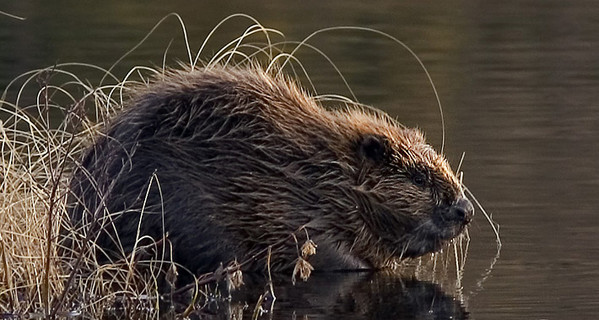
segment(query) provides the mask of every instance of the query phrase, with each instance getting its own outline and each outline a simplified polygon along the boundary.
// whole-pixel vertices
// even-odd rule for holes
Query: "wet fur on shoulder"
[[[138,88],[122,113],[109,122],[105,131],[89,149],[73,176],[71,186],[73,197],[72,219],[77,226],[85,228],[95,221],[99,232],[98,243],[109,257],[121,246],[115,245],[115,232],[126,253],[132,249],[139,232],[159,240],[167,232],[172,243],[175,261],[195,272],[213,271],[220,263],[247,258],[273,244],[272,270],[289,270],[297,257],[296,245],[289,235],[304,225],[319,249],[311,261],[316,269],[384,268],[403,259],[435,251],[462,231],[472,215],[472,205],[463,197],[460,184],[445,159],[429,146],[419,131],[404,127],[383,113],[352,106],[343,106],[336,110],[327,110],[291,80],[283,76],[265,72],[258,67],[216,67],[205,69],[170,70],[146,87]],[[264,268],[264,260],[257,260],[248,269]]]

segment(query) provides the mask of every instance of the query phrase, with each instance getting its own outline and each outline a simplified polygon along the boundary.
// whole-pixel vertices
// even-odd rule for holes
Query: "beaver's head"
[[[349,154],[355,157],[353,177],[352,198],[355,202],[355,211],[365,227],[358,230],[354,243],[348,245],[353,253],[375,267],[382,267],[398,259],[418,256],[439,250],[445,242],[459,235],[471,220],[474,210],[472,204],[463,194],[461,183],[452,170],[444,157],[427,144],[422,133],[415,129],[405,128],[387,117],[357,112],[351,112],[341,117],[354,127],[352,142],[344,147],[349,149]]]

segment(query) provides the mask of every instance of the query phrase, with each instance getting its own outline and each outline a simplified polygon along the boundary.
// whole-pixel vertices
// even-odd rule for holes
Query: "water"
[[[334,310],[353,318],[444,318],[452,312],[457,319],[469,312],[471,318],[486,319],[526,318],[539,319],[594,318],[599,311],[599,196],[599,105],[599,61],[598,57],[599,4],[592,1],[415,2],[411,3],[350,1],[302,4],[297,1],[191,4],[183,1],[157,2],[135,2],[107,1],[99,3],[16,1],[2,6],[0,10],[27,17],[23,22],[0,16],[0,88],[21,72],[58,63],[76,61],[108,67],[135,44],[160,19],[170,12],[179,12],[187,25],[193,49],[198,47],[211,28],[224,17],[238,11],[255,16],[263,25],[284,31],[288,40],[300,40],[323,27],[346,25],[378,28],[404,41],[421,57],[434,79],[443,103],[446,126],[445,152],[455,167],[464,152],[464,181],[500,225],[503,246],[500,257],[487,277],[486,272],[496,254],[494,235],[479,211],[470,230],[471,240],[461,291],[438,286],[429,281],[399,280],[376,275],[353,274],[330,277],[317,276],[295,287],[283,284],[276,288],[277,298],[273,318],[296,318],[323,319],[335,317]],[[344,73],[359,101],[387,110],[405,124],[422,128],[435,146],[441,148],[441,126],[435,98],[425,76],[411,56],[399,46],[370,32],[338,31],[316,36],[311,43],[326,52]],[[134,65],[161,65],[164,52],[172,38],[168,61],[186,60],[179,25],[171,18],[114,71],[121,76]],[[319,91],[350,95],[324,60],[306,50],[298,54],[309,68]],[[230,38],[241,33],[248,24],[240,20],[220,30],[209,50],[216,50]],[[441,303],[423,312],[422,301],[434,301]]]

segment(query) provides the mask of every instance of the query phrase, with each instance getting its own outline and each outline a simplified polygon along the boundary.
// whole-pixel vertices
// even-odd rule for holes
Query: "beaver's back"
[[[299,140],[293,142],[283,133],[287,125],[274,118],[303,122],[292,125],[303,129],[321,110],[312,106],[312,102],[291,83],[285,79],[268,76],[257,70],[217,69],[191,72],[174,72],[149,88],[141,90],[122,114],[109,124],[105,135],[98,138],[83,160],[72,181],[72,192],[82,200],[72,211],[74,221],[93,221],[107,230],[112,230],[106,214],[112,213],[119,240],[126,252],[130,252],[138,234],[148,235],[160,240],[167,231],[176,251],[175,260],[187,266],[209,270],[219,263],[242,257],[239,248],[259,240],[261,225],[254,226],[250,212],[270,212],[269,205],[276,206],[282,213],[300,205],[291,199],[275,199],[275,193],[283,193],[280,180],[288,180],[293,173],[282,170],[295,160],[309,158],[316,148]],[[247,240],[227,235],[224,229],[223,217],[235,223],[247,223]],[[98,241],[99,247],[117,250],[112,239],[103,232]],[[294,179],[294,187],[307,189],[311,182]],[[298,225],[308,221],[299,217],[297,221],[284,223]],[[143,217],[139,234],[139,217]],[[294,115],[285,114],[290,110],[294,110]],[[255,192],[263,195],[246,196]],[[275,222],[269,228],[278,228]],[[310,197],[309,191],[301,196]],[[304,111],[306,118],[300,119]]]

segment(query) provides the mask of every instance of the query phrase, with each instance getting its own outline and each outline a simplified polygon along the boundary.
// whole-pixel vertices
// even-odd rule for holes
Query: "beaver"
[[[463,231],[473,216],[473,205],[463,194],[461,184],[445,158],[428,145],[420,131],[405,127],[384,113],[348,103],[338,108],[326,108],[294,81],[278,72],[268,72],[259,67],[213,66],[166,71],[145,87],[137,88],[121,113],[107,123],[102,135],[96,137],[73,173],[70,185],[73,202],[69,215],[76,227],[96,229],[98,251],[107,257],[132,252],[138,238],[146,236],[161,240],[166,233],[173,249],[172,260],[196,273],[212,271],[222,263],[251,258],[272,245],[271,270],[290,270],[298,256],[297,239],[288,235],[301,229],[318,245],[318,253],[309,260],[317,270],[366,269],[385,268],[404,259],[436,251]],[[251,271],[264,268],[265,259],[253,259],[244,268]]]

